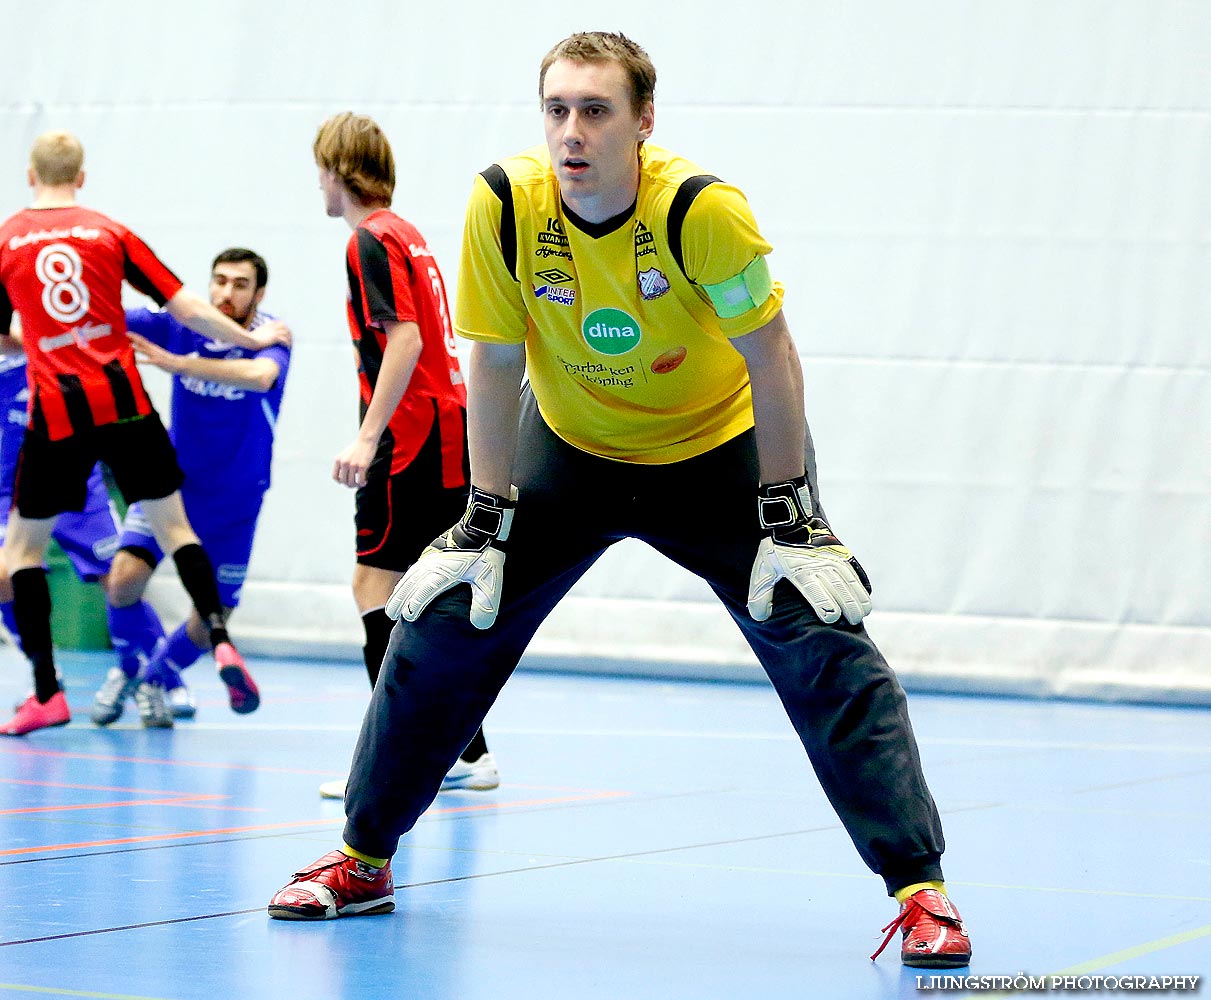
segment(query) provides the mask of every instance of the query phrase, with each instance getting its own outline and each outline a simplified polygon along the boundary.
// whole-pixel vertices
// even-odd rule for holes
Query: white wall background
[[[26,152],[35,135],[53,126],[75,130],[87,148],[86,202],[129,223],[199,292],[216,248],[247,243],[267,256],[272,274],[266,305],[292,323],[298,346],[284,405],[275,470],[236,631],[250,648],[353,652],[361,640],[350,596],[352,496],[329,481],[331,460],[355,430],[355,381],[343,315],[343,224],[323,217],[309,148],[318,122],[344,108],[373,114],[390,134],[400,166],[396,206],[426,233],[453,287],[463,206],[474,172],[541,138],[536,68],[547,47],[574,29],[622,29],[647,47],[659,70],[656,138],[746,190],[775,252],[770,264],[789,289],[786,310],[801,349],[826,507],[875,580],[877,612],[869,626],[908,682],[1010,691],[1211,701],[1211,6],[1196,0],[963,0],[772,3],[611,3],[607,16],[488,3],[176,2],[70,0],[52,7],[0,0],[0,211],[23,205]],[[638,546],[622,546],[601,562],[539,635],[538,652],[590,654],[625,670],[646,656],[702,672],[746,675],[755,669],[735,630],[697,582]],[[160,582],[159,599],[174,601],[171,581]]]

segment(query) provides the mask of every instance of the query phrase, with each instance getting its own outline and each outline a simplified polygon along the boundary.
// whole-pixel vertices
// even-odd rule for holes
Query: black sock
[[[465,762],[473,763],[485,754],[489,752],[485,737],[481,726],[466,749],[463,752],[459,758]]]
[[[211,560],[200,544],[192,543],[181,546],[172,555],[180,579],[204,624],[208,627],[212,647],[230,641],[225,625],[225,617]]]
[[[22,647],[33,668],[35,692],[38,701],[44,704],[60,690],[55,669],[51,628],[51,599],[45,570],[40,567],[31,567],[12,573],[13,608]]]
[[[362,619],[366,640],[363,650],[364,660],[372,689],[376,683],[395,622],[387,616],[384,608],[379,608],[363,613]]]

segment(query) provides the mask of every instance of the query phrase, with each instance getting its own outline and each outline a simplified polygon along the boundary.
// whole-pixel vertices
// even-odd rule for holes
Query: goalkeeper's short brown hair
[[[540,105],[544,98],[544,85],[547,71],[556,60],[565,59],[574,62],[617,62],[622,68],[630,85],[632,106],[636,114],[641,114],[645,105],[654,101],[656,70],[647,52],[639,45],[621,33],[592,31],[573,34],[556,44],[544,57],[540,66],[539,93]]]

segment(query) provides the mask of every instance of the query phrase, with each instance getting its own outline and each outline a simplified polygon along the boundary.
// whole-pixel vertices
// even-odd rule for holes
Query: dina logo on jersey
[[[642,335],[638,322],[625,312],[612,308],[603,308],[592,311],[585,319],[582,328],[582,334],[587,344],[595,351],[601,354],[615,356],[623,354],[639,345]]]
[[[643,300],[653,300],[659,298],[667,293],[671,287],[666,275],[657,268],[639,271],[637,275],[639,290]]]

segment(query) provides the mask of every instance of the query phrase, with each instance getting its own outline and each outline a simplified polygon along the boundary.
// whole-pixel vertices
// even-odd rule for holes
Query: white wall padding
[[[743,188],[775,249],[770,266],[788,288],[786,312],[804,359],[808,413],[819,449],[825,503],[837,529],[864,561],[877,585],[871,629],[907,679],[957,688],[1203,701],[1211,681],[1211,191],[1211,7],[1195,0],[1015,0],[772,4],[616,2],[604,20],[556,8],[528,14],[481,0],[445,9],[366,0],[352,19],[323,2],[167,4],[97,0],[62,10],[12,4],[0,46],[0,209],[24,203],[24,155],[35,135],[51,126],[75,129],[88,148],[86,201],[130,223],[197,289],[214,250],[238,242],[261,250],[273,270],[266,305],[292,323],[299,345],[281,419],[279,452],[236,633],[277,652],[338,647],[352,656],[360,640],[351,598],[352,496],[330,482],[331,461],[355,431],[354,379],[344,318],[343,223],[323,217],[309,147],[320,120],[347,107],[376,115],[392,138],[399,163],[398,209],[423,229],[453,286],[464,203],[475,171],[541,138],[536,66],[549,45],[575,28],[620,28],[647,46],[660,70],[655,138]],[[622,545],[589,574],[540,635],[534,658],[578,654],[620,669],[655,660],[694,674],[756,670],[706,589],[638,545]]]

